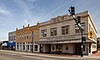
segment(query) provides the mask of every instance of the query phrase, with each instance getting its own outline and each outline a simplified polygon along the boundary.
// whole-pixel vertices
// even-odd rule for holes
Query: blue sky
[[[60,15],[68,14],[69,12],[68,13],[68,8],[71,6],[75,6],[76,8],[76,13],[77,13],[88,10],[90,13],[92,17],[94,23],[97,29],[98,33],[100,33],[100,19],[99,21],[100,17],[99,18],[100,14],[100,0],[95,0],[97,1],[93,0],[0,0],[0,40],[8,40],[7,35],[8,37],[8,32],[15,31],[17,27],[18,28],[22,28],[23,25],[31,24],[32,25],[36,24],[38,21],[41,22],[49,20],[54,17]]]

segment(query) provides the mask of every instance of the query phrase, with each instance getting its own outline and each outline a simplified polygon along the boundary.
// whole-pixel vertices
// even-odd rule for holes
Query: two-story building
[[[59,16],[51,19],[51,20],[44,22],[43,22],[39,24],[40,28],[40,52],[56,53],[63,53],[76,54],[80,54],[81,52],[81,44],[82,40],[81,39],[81,35],[80,31],[75,22],[73,18],[71,17],[73,16],[67,15],[62,15],[64,16]],[[87,54],[92,54],[92,52],[97,51],[97,43],[96,45],[97,41],[97,32],[91,17],[88,11],[84,11],[86,12],[79,13],[74,16],[81,16],[81,25],[84,31],[83,32],[83,36],[86,37],[86,42],[83,46],[83,53],[89,55]]]
[[[16,31],[11,31],[13,32],[9,32],[8,35],[8,41],[4,41],[3,46],[4,44],[3,48],[5,46],[6,47],[10,50],[15,50],[16,40]]]
[[[9,32],[8,35],[8,40],[14,42],[16,41],[16,31],[11,31],[13,32]]]
[[[22,26],[24,27],[21,29],[16,28],[16,49],[17,51],[21,51],[34,52],[39,52],[39,43],[38,45],[39,41],[39,28],[38,24],[34,26],[29,26],[29,25],[26,27]]]

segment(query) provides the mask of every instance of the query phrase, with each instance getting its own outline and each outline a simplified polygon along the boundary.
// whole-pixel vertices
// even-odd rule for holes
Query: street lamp
[[[80,16],[77,16],[77,19],[75,16],[75,7],[73,7],[71,6],[68,11],[69,11],[70,15],[72,16],[76,23],[76,24],[78,27],[81,33],[81,57],[83,57],[83,45],[86,41],[86,37],[83,37],[83,29],[80,23],[81,21],[80,22],[81,18]]]

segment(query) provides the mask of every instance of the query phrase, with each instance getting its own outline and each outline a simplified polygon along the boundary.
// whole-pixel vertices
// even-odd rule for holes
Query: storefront
[[[5,50],[15,50],[16,42],[8,41],[4,41],[2,45],[2,48]]]
[[[65,54],[66,53],[66,54],[76,54],[76,55],[80,55],[81,54],[81,40],[71,40],[71,41],[40,41],[40,52],[43,52],[43,53],[64,53]],[[95,48],[93,48],[95,44],[96,45],[95,43],[93,43],[90,40],[87,40],[87,42],[85,44],[83,44],[83,53],[84,55],[89,55],[89,54],[92,54],[93,51],[93,49],[94,51],[97,51],[95,50],[96,49],[96,46],[95,46]],[[92,46],[93,45],[93,46]]]

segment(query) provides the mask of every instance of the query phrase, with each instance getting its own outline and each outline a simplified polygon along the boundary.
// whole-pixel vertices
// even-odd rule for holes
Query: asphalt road
[[[0,60],[100,60],[100,59],[83,59],[85,58],[81,59],[83,58],[79,59],[74,59],[75,57],[71,59],[69,58],[63,58],[55,57],[41,56],[34,55],[22,54],[10,52],[2,51],[0,51]]]

